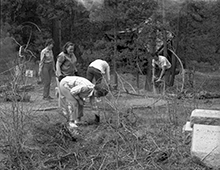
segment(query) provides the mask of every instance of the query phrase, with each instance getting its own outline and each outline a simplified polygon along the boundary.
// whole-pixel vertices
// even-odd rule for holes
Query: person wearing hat
[[[63,78],[59,77],[60,84],[60,88],[62,95],[64,95],[67,101],[71,107],[71,111],[69,114],[69,126],[72,127],[77,127],[77,124],[83,123],[80,121],[83,116],[84,98],[90,98],[90,102],[91,106],[94,102],[95,97],[99,97],[106,96],[108,92],[108,88],[101,84],[99,84],[95,85],[85,78],[84,77],[74,76],[63,76]],[[96,121],[97,122],[101,121],[99,115],[95,115]]]

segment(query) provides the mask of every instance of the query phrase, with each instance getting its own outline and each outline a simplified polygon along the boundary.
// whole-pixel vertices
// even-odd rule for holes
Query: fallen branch
[[[34,108],[31,110],[36,111],[49,111],[58,109],[58,107],[47,107],[45,108]]]

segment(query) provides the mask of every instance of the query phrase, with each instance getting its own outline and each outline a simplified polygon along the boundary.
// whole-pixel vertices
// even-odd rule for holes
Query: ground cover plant
[[[57,100],[44,104],[39,97],[29,103],[18,102],[14,101],[10,102],[2,102],[1,107],[1,169],[37,169],[41,170],[52,169],[72,169],[136,169],[150,169],[154,170],[159,169],[167,170],[184,169],[194,169],[202,170],[209,169],[199,162],[192,159],[190,155],[190,137],[183,134],[181,129],[188,119],[192,110],[199,107],[213,108],[217,106],[218,99],[199,100],[194,98],[177,98],[176,96],[164,95],[155,95],[143,92],[135,95],[132,88],[135,83],[135,78],[131,75],[120,75],[122,80],[118,91],[113,91],[105,98],[101,102],[97,103],[98,110],[93,109],[86,103],[85,115],[88,125],[79,127],[77,131],[69,131],[66,125],[66,121],[65,117],[61,115],[59,110],[43,111],[36,111],[35,107],[40,107],[57,106]],[[101,123],[95,125],[93,121],[95,112],[99,112],[101,116]],[[29,93],[35,96],[40,96],[41,92],[41,86],[37,85],[34,91]],[[125,87],[130,93],[123,91]],[[153,98],[153,103],[148,102]],[[201,81],[200,77],[195,81]]]

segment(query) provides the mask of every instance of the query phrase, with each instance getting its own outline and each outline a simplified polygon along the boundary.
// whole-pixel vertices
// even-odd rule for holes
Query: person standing
[[[60,91],[60,88],[59,81],[61,77],[78,75],[77,73],[76,62],[77,64],[77,59],[74,53],[74,45],[72,42],[68,42],[63,46],[63,50],[58,56],[56,64],[56,74],[57,78],[56,79],[57,85],[56,89],[57,88],[59,92],[58,101],[58,106],[62,108],[64,114],[66,114],[66,109],[65,111],[66,105],[65,96],[62,95]]]
[[[46,46],[41,52],[40,56],[39,69],[39,74],[42,78],[43,83],[44,87],[43,92],[43,98],[44,100],[48,100],[53,99],[50,95],[50,86],[52,77],[55,70],[53,69],[55,68],[54,65],[55,65],[54,61],[54,57],[52,49],[54,44],[54,41],[52,39],[48,39],[45,44]]]
[[[63,46],[63,50],[58,56],[58,58],[56,64],[56,71],[57,77],[62,76],[60,75],[68,76],[72,76],[77,75],[77,69],[76,67],[77,59],[74,53],[74,44],[72,42],[68,42]]]
[[[84,77],[74,76],[61,76],[60,81],[60,88],[62,95],[64,95],[71,107],[71,111],[69,114],[69,126],[72,127],[77,127],[77,124],[83,123],[80,121],[83,116],[84,98],[89,98],[90,100],[90,104],[93,105],[94,103],[94,99],[95,97],[99,97],[106,96],[108,92],[108,90],[106,86],[100,84],[96,85],[95,85],[85,78]],[[99,115],[95,115],[95,121],[99,123],[100,119]]]
[[[91,63],[88,67],[86,75],[87,79],[91,82],[92,82],[94,78],[96,82],[96,84],[101,84],[102,81],[104,76],[106,76],[106,80],[107,82],[105,83],[110,84],[110,68],[109,64],[105,61],[100,59],[97,59]]]

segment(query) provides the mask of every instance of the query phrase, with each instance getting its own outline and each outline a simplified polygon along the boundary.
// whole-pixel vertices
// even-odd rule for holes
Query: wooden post
[[[114,51],[113,60],[113,64],[114,80],[114,85],[115,83],[114,89],[117,90],[118,86],[118,80],[117,73],[116,69],[117,69],[116,59],[118,55],[117,50],[117,19],[115,16],[114,21],[115,19],[114,26]],[[117,12],[117,0],[116,3],[115,8]]]
[[[61,52],[61,47],[60,49],[61,43],[61,19],[60,21],[57,17],[56,19],[53,19],[52,30],[52,36],[55,43],[54,46],[53,50],[54,56],[55,62],[57,58],[56,58],[59,53]]]

